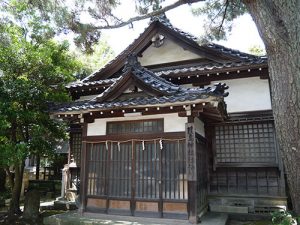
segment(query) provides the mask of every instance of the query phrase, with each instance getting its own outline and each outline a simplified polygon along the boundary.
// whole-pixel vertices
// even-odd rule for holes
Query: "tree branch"
[[[227,11],[229,4],[229,0],[226,0],[225,4],[225,8],[221,23],[218,30],[218,36],[220,33],[222,28],[226,17]]]
[[[151,12],[145,15],[137,16],[129,19],[129,20],[118,23],[113,25],[97,26],[96,25],[95,29],[110,29],[119,28],[133,23],[134,22],[142,20],[156,16],[162,14],[179,6],[187,4],[191,4],[203,1],[206,1],[204,0],[179,0],[174,3],[164,7],[163,8],[156,11]]]

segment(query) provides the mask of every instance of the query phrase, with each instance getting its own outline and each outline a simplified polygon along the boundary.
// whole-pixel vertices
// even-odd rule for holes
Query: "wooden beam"
[[[247,68],[235,68],[223,69],[208,71],[196,71],[178,72],[175,74],[170,73],[169,75],[162,75],[166,80],[170,81],[171,78],[171,82],[179,85],[182,84],[194,84],[201,83],[199,84],[206,83],[216,81],[225,80],[229,80],[243,78],[255,77],[259,77],[264,79],[264,77],[268,77],[268,69],[263,67],[260,71],[258,67],[252,68],[249,73]],[[240,71],[239,73],[236,71]]]
[[[146,134],[138,133],[134,135],[134,138],[137,139],[143,139],[145,140],[159,138],[173,139],[184,138],[185,136],[185,132],[166,132],[168,133],[163,132],[165,133]],[[133,139],[132,138],[132,134],[126,134],[121,136],[118,134],[114,134],[116,135],[109,134],[109,135],[89,136],[83,137],[83,141],[86,142],[95,142],[99,141],[100,142],[110,140],[124,141]]]
[[[127,108],[111,109],[100,111],[94,111],[87,113],[83,115],[84,120],[86,123],[90,123],[94,122],[95,119],[100,118],[124,117],[124,114],[136,113],[140,113],[143,115],[155,115],[162,114],[177,113],[181,117],[186,117],[187,115],[183,104],[179,106],[164,106],[166,107],[157,106],[141,108]],[[194,104],[188,103],[190,104],[186,104],[186,106],[191,105],[191,112],[194,117],[198,117],[203,111],[203,107],[207,107],[202,105],[202,103]]]
[[[80,179],[80,204],[79,211],[82,215],[86,210],[86,205],[87,201],[86,197],[87,191],[87,181],[86,177],[87,165],[86,166],[87,158],[87,149],[86,142],[82,142],[81,164]],[[87,136],[87,125],[86,122],[83,126],[82,133],[82,139],[86,138]]]
[[[190,116],[188,118],[188,123],[186,123],[186,169],[188,185],[188,213],[189,221],[194,224],[198,223],[197,206],[197,173],[197,167],[196,146],[196,135],[194,121],[194,117]]]

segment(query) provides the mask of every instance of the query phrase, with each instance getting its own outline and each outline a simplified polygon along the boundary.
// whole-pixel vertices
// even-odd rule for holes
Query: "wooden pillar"
[[[87,182],[86,177],[86,170],[87,152],[87,148],[85,140],[86,140],[87,134],[87,123],[84,123],[82,131],[82,143],[81,158],[80,185],[79,200],[80,202],[79,213],[81,213],[85,212],[86,208],[86,193],[87,189],[86,186]]]
[[[136,157],[135,153],[136,151],[135,147],[135,143],[132,139],[131,144],[132,145],[131,152],[131,164],[132,162],[131,168],[132,166],[131,175],[131,194],[130,207],[131,215],[134,216],[136,205],[135,194],[136,196],[136,185],[135,181],[136,179],[135,175],[136,167]]]
[[[197,171],[196,150],[196,140],[195,133],[194,118],[192,117],[188,117],[188,122],[186,125],[186,169],[188,184],[188,214],[189,222],[195,224],[196,224],[198,220],[197,209]]]

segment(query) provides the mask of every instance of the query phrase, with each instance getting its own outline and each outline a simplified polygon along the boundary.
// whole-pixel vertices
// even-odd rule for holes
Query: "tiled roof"
[[[163,69],[155,70],[154,74],[155,73],[158,76],[166,75],[167,76],[173,74],[183,73],[190,72],[194,72],[209,71],[225,69],[232,68],[237,68],[247,66],[247,67],[252,66],[266,66],[267,60],[266,58],[258,58],[258,59],[243,61],[239,62],[221,63],[211,63],[203,65],[195,66],[184,66],[180,68],[176,68],[172,69],[168,68],[169,69]]]
[[[195,101],[201,99],[205,99],[211,96],[220,97],[228,94],[221,93],[216,90],[218,89],[210,88],[202,89],[198,88],[194,88],[190,89],[186,88],[182,88],[181,91],[173,95],[168,96],[156,97],[143,97],[131,98],[124,100],[118,100],[110,102],[98,102],[94,99],[86,101],[77,102],[73,102],[66,104],[58,106],[52,109],[52,112],[60,113],[61,112],[84,111],[93,110],[105,110],[125,108],[137,106],[155,105],[159,105],[169,103],[182,102],[182,103],[186,102]]]
[[[114,83],[117,79],[120,79],[118,78],[110,78],[112,79],[107,79],[96,81],[86,82],[84,83],[80,81],[81,82],[75,82],[70,84],[66,86],[67,89],[79,87],[87,87],[99,85],[110,84]]]
[[[213,49],[220,52],[221,53],[233,56],[234,57],[236,57],[242,60],[251,60],[266,59],[266,57],[264,56],[258,56],[246,53],[220,45],[214,43],[210,43],[203,46],[204,47],[208,48]]]
[[[145,69],[147,68],[142,67],[138,61],[136,56],[132,54],[131,53],[128,57],[128,61],[125,63],[124,72],[118,80],[117,80],[108,88],[97,97],[98,100],[101,100],[106,96],[113,90],[117,88],[118,88],[118,84],[121,83],[126,80],[128,76],[132,76],[134,78],[133,79],[141,81],[144,85],[148,86],[152,90],[161,94],[166,95],[171,95],[181,91],[181,87],[170,82],[165,80],[165,79],[158,76],[154,73],[152,71]]]
[[[173,26],[169,21],[169,20],[164,17],[154,17],[151,22],[149,26],[145,29],[145,31],[138,36],[129,46],[116,57],[107,64],[106,65],[106,66],[99,70],[91,74],[87,77],[82,80],[83,83],[85,83],[106,69],[112,64],[113,64],[121,58],[121,56],[126,55],[130,53],[131,49],[133,49],[135,42],[140,39],[144,32],[149,28],[151,24],[158,22],[164,26],[179,34],[183,37],[187,38],[188,40],[193,42],[200,47],[202,47],[206,49],[211,49],[221,54],[226,55],[233,57],[242,62],[242,61],[246,61],[259,60],[263,58],[261,57],[245,53],[213,43],[201,44],[200,46],[198,38]]]
[[[169,20],[165,15],[160,15],[162,16],[156,16],[151,19],[152,23],[153,21],[157,21],[167,27],[179,34],[191,40],[191,41],[198,42],[199,40],[198,38],[191,34],[181,30],[181,29],[175,27],[171,24]]]
[[[168,68],[164,69],[164,68],[153,69],[153,73],[157,76],[168,76],[174,74],[178,74],[190,72],[201,72],[217,70],[228,69],[232,68],[234,69],[247,66],[248,67],[252,67],[250,66],[256,67],[263,66],[261,67],[267,66],[267,58],[263,57],[262,57],[252,60],[247,60],[238,62],[220,63],[210,63],[198,66],[196,65],[191,66],[185,65],[172,69]],[[99,85],[107,85],[115,83],[115,81],[121,78],[110,78],[112,79],[107,79],[96,81],[82,83],[84,82],[81,82],[73,83],[65,87],[68,89],[82,87],[91,87]]]
[[[169,82],[153,73],[153,72],[142,67],[138,61],[136,56],[132,54],[128,56],[127,62],[125,63],[124,72],[119,79],[115,80],[113,84],[105,91],[95,98],[86,101],[74,102],[59,106],[53,109],[56,113],[63,112],[81,111],[101,109],[103,110],[126,107],[150,105],[156,105],[169,103],[193,101],[209,98],[211,96],[222,98],[229,94],[224,91],[229,88],[224,84],[218,84],[213,88],[185,88]],[[117,97],[122,95],[124,90],[132,84],[132,80],[126,78],[138,79],[141,84],[136,83],[135,85],[142,85],[141,87],[146,89],[151,92],[156,94],[140,97],[133,97],[123,100]],[[123,86],[123,89],[118,89]],[[112,98],[109,96],[115,96]]]
[[[242,60],[244,60],[257,59],[261,57],[257,56],[241,52],[240,51],[225,47],[224,46],[213,43],[207,43],[200,46],[210,49],[212,49],[221,53],[229,55],[240,58]],[[163,15],[162,16],[156,17],[151,20],[156,21],[158,21],[165,26],[169,28],[179,34],[183,36],[192,41],[199,43],[199,39],[193,35],[189,33],[185,32],[180,29],[173,26],[167,18]]]

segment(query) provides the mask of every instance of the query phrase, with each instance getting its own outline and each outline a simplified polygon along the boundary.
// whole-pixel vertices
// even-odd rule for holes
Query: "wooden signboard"
[[[197,180],[196,161],[196,145],[195,130],[194,123],[186,123],[186,164],[187,180],[190,181],[195,181]]]

